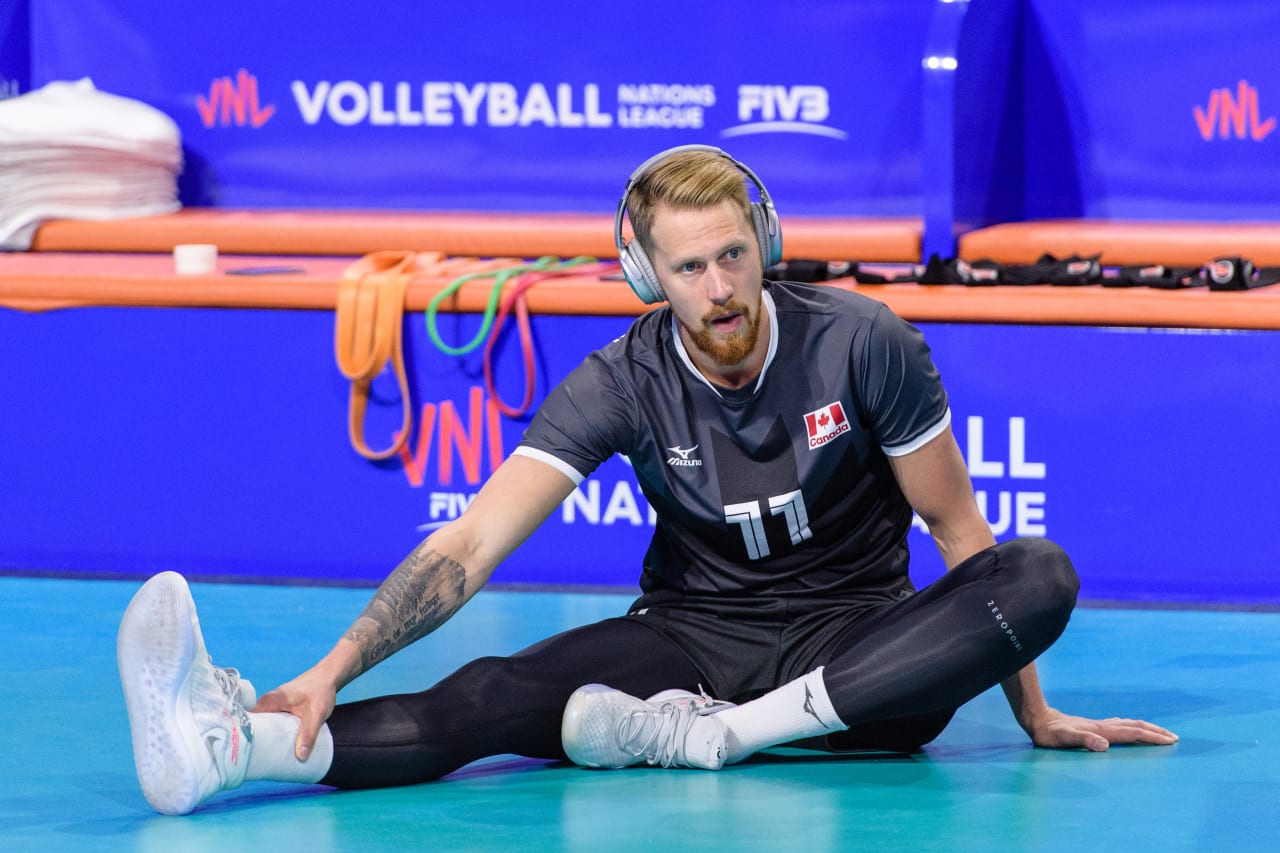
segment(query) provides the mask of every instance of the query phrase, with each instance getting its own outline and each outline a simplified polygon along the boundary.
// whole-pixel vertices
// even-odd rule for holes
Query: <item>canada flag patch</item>
[[[814,449],[822,446],[851,429],[840,402],[836,401],[804,415],[809,449]]]

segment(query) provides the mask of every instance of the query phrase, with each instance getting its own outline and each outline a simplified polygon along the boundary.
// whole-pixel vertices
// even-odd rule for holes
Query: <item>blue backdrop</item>
[[[405,459],[376,465],[357,456],[346,443],[347,386],[332,361],[333,316],[327,312],[97,308],[32,315],[0,310],[0,398],[6,406],[0,424],[0,569],[143,574],[167,568],[203,575],[372,583],[382,578],[433,526],[458,514],[497,461],[512,450],[525,425],[489,409],[478,357],[445,357],[427,341],[420,314],[405,320],[417,429]],[[1280,457],[1266,449],[1265,431],[1280,418],[1269,367],[1280,362],[1280,332],[1205,333],[1087,328],[928,324],[923,326],[952,397],[955,430],[989,520],[1000,537],[1043,534],[1064,544],[1079,565],[1084,595],[1096,598],[1280,603],[1280,581],[1273,570],[1280,534],[1273,515]],[[648,511],[627,465],[615,458],[495,575],[495,582],[634,585],[650,529]],[[589,350],[617,336],[628,319],[542,316],[534,320],[540,372],[537,400]],[[401,418],[394,382],[384,375],[377,383],[368,441],[384,447]],[[519,356],[509,347],[499,352],[497,385],[506,400],[519,400],[523,390]],[[940,563],[926,534],[912,532],[917,580],[940,574]],[[477,317],[445,317],[441,330],[451,342],[471,339]]]
[[[926,215],[926,246],[947,253],[957,229],[1032,217],[1280,220],[1280,69],[1271,58],[1280,7],[1266,0],[1075,0],[819,2],[691,4],[660,0],[636,8],[572,2],[512,7],[458,2],[341,4],[323,0],[306,9],[236,0],[8,0],[0,4],[0,98],[52,80],[91,76],[100,88],[156,105],[177,120],[185,139],[184,201],[233,207],[341,207],[492,210],[612,210],[626,173],[657,149],[687,142],[719,143],[756,168],[786,215]],[[330,313],[89,309],[33,316],[0,311],[0,448],[0,568],[140,572],[172,567],[203,574],[371,581],[382,576],[430,525],[457,513],[493,461],[514,446],[521,424],[488,417],[476,362],[442,358],[410,323],[415,404],[434,431],[407,464],[370,465],[345,445],[345,387],[332,364]],[[1003,534],[1047,533],[1072,551],[1091,597],[1280,601],[1270,564],[1280,543],[1267,514],[1280,473],[1276,454],[1252,449],[1279,413],[1266,366],[1277,362],[1277,334],[933,325],[927,328],[955,400],[956,428],[990,520]],[[618,461],[499,574],[498,580],[629,584],[646,537],[647,512]],[[543,376],[563,376],[587,348],[615,336],[625,320],[538,317],[539,340],[574,339],[573,349],[543,349]],[[935,575],[938,563],[923,533],[915,533],[920,576]],[[387,405],[385,432],[399,413]]]
[[[1045,0],[1032,0],[1027,6],[1024,50],[1025,216],[1203,220],[1280,219],[1280,133],[1275,132],[1280,109],[1280,66],[1271,58],[1280,24],[1280,5],[1266,0],[1235,0],[1215,4],[1200,0],[1080,0],[1067,4]]]
[[[152,103],[178,121],[188,156],[181,194],[186,204],[223,206],[605,211],[615,205],[621,176],[657,150],[690,141],[722,145],[764,175],[784,214],[926,217],[926,249],[952,253],[954,232],[1001,221],[1063,217],[1205,220],[1280,219],[1280,69],[1270,58],[1280,7],[1268,0],[1077,0],[878,1],[796,0],[781,15],[773,3],[657,1],[636,8],[567,1],[544,6],[489,5],[459,2],[345,4],[322,0],[301,16],[293,7],[228,0],[175,4],[158,0],[8,0],[0,10],[0,98],[54,80],[90,76],[103,89]]]
[[[8,0],[0,5],[0,99],[19,95],[30,88],[31,73],[30,60],[30,25],[28,0]]]
[[[542,5],[479,4],[457,0],[313,4],[304,15],[295,6],[236,0],[176,5],[165,0],[33,0],[33,83],[90,75],[101,88],[151,103],[176,119],[186,139],[189,171],[183,190],[187,204],[495,210],[609,210],[631,168],[659,149],[689,142],[721,144],[769,176],[770,189],[787,197],[791,213],[912,215],[921,209],[920,57],[932,3],[838,3],[798,0],[779,15],[771,6],[655,0],[642,6],[573,2]]]

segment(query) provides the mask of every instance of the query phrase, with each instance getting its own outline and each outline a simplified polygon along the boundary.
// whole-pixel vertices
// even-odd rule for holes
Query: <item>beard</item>
[[[726,367],[733,367],[743,362],[754,350],[758,342],[760,315],[758,311],[754,312],[741,303],[731,302],[705,315],[699,328],[686,328],[691,340],[697,349],[711,358],[716,364]],[[719,337],[713,331],[712,318],[722,314],[727,310],[740,312],[743,322],[741,328],[727,337]]]

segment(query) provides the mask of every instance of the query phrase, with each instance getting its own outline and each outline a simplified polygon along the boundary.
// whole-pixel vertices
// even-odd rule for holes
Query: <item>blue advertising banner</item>
[[[923,325],[952,398],[955,434],[966,457],[978,500],[999,538],[1015,535],[1049,536],[1070,552],[1083,579],[1082,595],[1095,598],[1170,601],[1280,602],[1280,585],[1273,576],[1274,558],[1280,551],[1280,528],[1274,517],[1280,479],[1280,459],[1263,437],[1280,412],[1271,375],[1280,353],[1280,333],[1215,330],[939,325]],[[940,573],[941,566],[921,533],[912,547],[921,576]]]
[[[1020,50],[1024,58],[1025,218],[1068,217],[1197,220],[1280,220],[1280,69],[1273,59],[1275,36],[1280,30],[1280,6],[1269,0],[1127,0],[1080,0],[1070,3],[1027,0],[1024,37]]]
[[[0,570],[137,575],[173,568],[195,576],[363,584],[377,583],[430,530],[457,516],[520,436],[525,422],[501,415],[484,383],[480,356],[446,357],[429,343],[420,314],[405,319],[416,430],[402,456],[374,464],[356,455],[346,442],[347,386],[333,362],[333,315],[320,311],[98,308],[31,314],[0,310],[0,401]],[[1269,367],[1280,362],[1280,333],[927,324],[923,327],[951,395],[954,424],[981,506],[998,537],[1049,536],[1069,550],[1083,579],[1082,596],[1099,599],[1280,604],[1280,583],[1273,569],[1280,538],[1274,515],[1280,460],[1263,437],[1280,416]],[[633,587],[654,520],[624,460],[605,464],[494,576],[494,583]],[[535,400],[593,349],[621,333],[627,317],[533,317],[538,373]],[[383,447],[400,424],[401,404],[390,375],[376,381],[367,439]],[[517,348],[506,337],[496,356],[496,389],[509,402],[523,397],[523,368]],[[917,584],[938,576],[941,564],[926,533],[911,534]],[[477,316],[442,316],[441,333],[449,342],[470,340],[480,325]]]
[[[0,6],[0,99],[14,97],[27,91],[30,87],[31,71],[30,36],[30,13],[29,0],[5,0]]]
[[[162,0],[32,0],[34,84],[90,76],[103,91],[142,100],[169,114],[181,127],[189,161],[182,195],[186,204],[227,206],[599,211],[612,209],[627,173],[657,150],[684,143],[717,143],[761,172],[791,214],[918,215],[921,207],[920,57],[933,2],[859,3],[801,0],[786,5],[658,0],[638,6],[576,2],[539,5],[430,2],[318,3],[306,7],[233,0],[176,4]]]

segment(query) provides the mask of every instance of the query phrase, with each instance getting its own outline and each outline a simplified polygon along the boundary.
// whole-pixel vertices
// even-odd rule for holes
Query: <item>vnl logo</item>
[[[207,96],[197,96],[197,108],[203,124],[206,128],[234,126],[260,128],[275,114],[275,105],[261,105],[257,78],[242,67],[234,78],[226,76],[212,80]]]
[[[830,117],[830,95],[825,87],[813,85],[786,86],[782,85],[752,85],[739,85],[737,115],[741,124],[721,130],[721,136],[728,137],[766,133],[797,133],[824,136],[841,140],[849,138],[846,132],[823,124]]]
[[[490,475],[505,459],[500,413],[495,401],[486,398],[482,388],[473,385],[469,390],[464,415],[462,402],[449,399],[422,405],[416,444],[402,447],[399,456],[410,488],[427,488],[427,521],[416,526],[417,532],[425,533],[443,526],[459,517],[474,499],[484,478],[483,465],[487,460]],[[600,470],[574,490],[561,505],[561,522],[566,525],[653,527],[656,523],[656,513],[646,502],[633,475],[608,479]],[[455,476],[455,458],[461,465],[462,483]]]
[[[1234,97],[1231,89],[1225,87],[1211,91],[1207,107],[1196,105],[1192,111],[1202,139],[1209,141],[1216,139],[1249,139],[1260,142],[1275,129],[1277,119],[1273,116],[1261,121],[1258,90],[1245,80],[1239,80]]]

